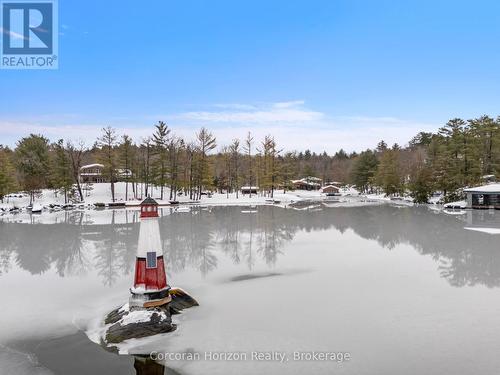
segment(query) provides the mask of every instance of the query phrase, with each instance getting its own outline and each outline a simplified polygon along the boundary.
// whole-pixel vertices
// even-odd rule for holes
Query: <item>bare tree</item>
[[[240,146],[240,142],[238,139],[234,139],[232,144],[229,146],[229,150],[233,167],[232,169],[233,171],[232,185],[233,185],[236,191],[236,197],[238,200],[239,188],[239,166]]]
[[[83,141],[80,139],[76,145],[72,142],[68,140],[66,147],[70,160],[71,164],[71,172],[74,181],[77,187],[78,193],[80,198],[80,202],[84,200],[83,194],[81,186],[80,175],[80,171],[82,164],[82,160],[87,151],[88,151]]]
[[[121,163],[123,167],[124,171],[125,183],[125,200],[128,201],[128,189],[129,181],[132,176],[131,162],[133,158],[132,152],[133,146],[131,138],[127,135],[122,135],[122,142],[120,146],[120,153]]]
[[[244,151],[246,153],[248,162],[248,184],[250,188],[249,192],[249,196],[251,199],[252,193],[252,185],[253,181],[252,170],[252,147],[254,138],[252,137],[251,132],[248,132],[247,136],[245,140]]]
[[[115,202],[115,183],[117,178],[116,173],[117,166],[116,159],[115,151],[114,147],[115,147],[117,143],[117,139],[116,130],[109,126],[102,129],[102,136],[98,140],[98,145],[101,149],[101,154],[100,158],[104,165],[104,171],[108,178],[110,182],[111,189],[112,201]]]

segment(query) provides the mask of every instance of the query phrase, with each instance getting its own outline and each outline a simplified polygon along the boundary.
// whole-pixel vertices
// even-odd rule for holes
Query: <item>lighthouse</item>
[[[170,302],[171,298],[169,292],[170,288],[167,282],[158,219],[158,203],[149,196],[140,204],[140,223],[139,238],[135,266],[134,280],[133,287],[130,289],[131,295],[129,302],[130,307],[139,307],[146,308],[160,306]]]

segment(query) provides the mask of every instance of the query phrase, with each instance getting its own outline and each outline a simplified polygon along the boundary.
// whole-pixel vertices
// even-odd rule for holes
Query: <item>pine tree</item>
[[[391,149],[386,149],[382,154],[375,177],[375,181],[378,186],[382,188],[386,195],[402,194],[404,190],[402,178],[400,174],[399,152],[398,147],[394,147]]]
[[[48,139],[40,135],[31,134],[29,137],[22,138],[18,143],[15,151],[17,168],[20,174],[22,188],[30,194],[30,204],[33,203],[36,191],[48,186],[50,171],[49,144]]]
[[[52,183],[55,188],[62,191],[64,195],[64,199],[65,203],[68,203],[68,194],[71,190],[73,186],[73,181],[70,164],[70,159],[66,150],[63,139],[60,139],[57,143],[53,145],[54,152],[54,156],[52,162]]]
[[[197,182],[198,198],[200,198],[203,187],[207,188],[212,186],[212,181],[210,173],[210,169],[211,165],[209,160],[207,156],[209,152],[213,150],[216,146],[216,138],[206,128],[202,127],[196,135],[198,152]]]
[[[154,152],[156,156],[156,160],[153,164],[153,172],[156,184],[160,186],[160,199],[164,200],[163,199],[164,193],[164,187],[167,181],[167,177],[169,153],[169,146],[170,140],[169,138],[170,130],[166,124],[163,121],[159,121],[157,125],[155,126],[156,130],[153,136],[154,148]],[[169,194],[171,195],[170,199],[172,199],[172,192]]]
[[[11,160],[11,151],[0,146],[0,201],[3,202],[4,196],[12,192],[16,189],[17,185],[14,166]]]
[[[368,149],[360,154],[354,161],[354,162],[351,174],[351,180],[358,190],[364,193],[371,189],[374,181],[373,180],[375,175],[377,171],[378,161],[373,151]]]
[[[410,180],[408,186],[410,191],[410,195],[414,200],[415,203],[427,203],[433,191],[432,176],[431,170],[427,164],[421,159],[418,164],[414,166],[410,175]]]

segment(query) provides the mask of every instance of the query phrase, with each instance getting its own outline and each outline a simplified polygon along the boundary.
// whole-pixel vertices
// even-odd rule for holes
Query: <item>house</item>
[[[316,177],[308,177],[298,180],[291,180],[291,183],[294,188],[294,189],[301,190],[319,190],[321,187],[321,179]]]
[[[94,164],[85,165],[81,167],[79,175],[81,183],[100,183],[109,182],[109,180],[105,174],[103,174],[104,166],[103,164],[94,163]],[[132,172],[128,169],[116,169],[117,180],[124,180],[132,177]]]
[[[321,190],[322,193],[327,194],[339,194],[340,192],[340,188],[334,185],[325,185]]]
[[[496,181],[496,176],[491,174],[492,175],[485,175],[481,177],[482,181],[485,183],[495,183]]]
[[[103,177],[103,173],[104,165],[102,164],[96,163],[92,164],[81,166],[79,175],[81,183],[97,183],[108,182],[104,176]]]
[[[467,197],[467,208],[482,209],[486,209],[491,208],[500,209],[500,183],[490,184],[472,188],[464,189]]]
[[[255,186],[245,186],[241,187],[241,193],[244,194],[257,194],[259,190],[259,187]]]

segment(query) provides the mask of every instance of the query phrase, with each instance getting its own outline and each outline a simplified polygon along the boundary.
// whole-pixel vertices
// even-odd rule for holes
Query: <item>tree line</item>
[[[96,162],[104,165],[103,174],[110,183],[111,197],[115,202],[115,182],[125,181],[125,199],[139,199],[150,194],[153,186],[159,189],[159,199],[177,200],[177,194],[183,194],[196,201],[205,191],[213,191],[238,194],[242,186],[258,186],[261,194],[272,197],[277,188],[284,191],[293,189],[290,180],[310,176],[319,177],[326,183],[352,184],[362,193],[380,192],[391,196],[409,194],[418,202],[425,203],[434,192],[442,192],[447,201],[460,199],[462,188],[480,183],[486,175],[497,175],[500,171],[500,117],[482,116],[476,119],[466,120],[456,118],[449,121],[435,133],[420,132],[404,146],[396,144],[389,147],[385,141],[380,141],[374,149],[348,153],[341,149],[332,155],[306,151],[283,151],[271,134],[258,141],[249,132],[243,140],[234,139],[230,144],[219,146],[215,136],[205,127],[195,133],[194,140],[187,140],[174,134],[168,125],[161,121],[156,124],[150,136],[136,143],[127,135],[119,135],[113,127],[105,127],[92,146],[61,139],[52,143],[42,135],[32,134],[19,140],[13,150],[0,144],[0,200],[9,193],[21,190],[27,192],[33,201],[41,189],[48,188],[64,195],[66,200],[84,201],[84,192],[78,173],[83,165]]]

